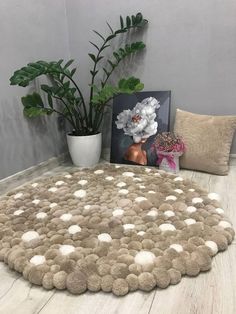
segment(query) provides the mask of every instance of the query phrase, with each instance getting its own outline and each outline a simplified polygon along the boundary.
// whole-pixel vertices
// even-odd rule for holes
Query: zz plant
[[[94,31],[101,41],[100,45],[90,41],[96,52],[88,54],[94,64],[90,71],[91,75],[90,92],[90,96],[88,102],[86,102],[82,92],[74,77],[77,68],[70,68],[74,60],[70,60],[66,63],[62,60],[49,62],[41,61],[30,63],[26,66],[16,71],[10,79],[10,84],[24,87],[28,86],[31,81],[42,75],[47,75],[50,85],[44,84],[40,85],[42,91],[45,92],[47,97],[42,98],[36,91],[21,98],[22,103],[24,107],[24,114],[31,118],[43,115],[49,115],[55,112],[63,116],[71,125],[73,129],[72,135],[92,135],[98,133],[103,119],[104,111],[109,101],[117,95],[122,93],[131,94],[142,90],[144,86],[139,79],[132,76],[127,78],[121,78],[116,86],[109,84],[109,79],[113,72],[124,59],[139,52],[145,48],[145,44],[141,41],[129,43],[120,46],[118,50],[113,50],[110,58],[105,58],[104,51],[110,48],[112,51],[111,41],[120,35],[132,31],[138,31],[144,27],[148,22],[139,12],[137,15],[127,16],[124,20],[120,15],[120,26],[116,31],[107,23],[110,31],[108,36],[104,36],[95,30]],[[98,79],[98,73],[103,72],[102,79]],[[60,106],[55,106],[56,101],[60,101]]]

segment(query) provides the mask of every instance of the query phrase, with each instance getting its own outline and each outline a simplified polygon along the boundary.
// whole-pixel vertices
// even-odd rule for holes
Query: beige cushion
[[[180,166],[183,168],[198,170],[221,175],[224,175],[228,173],[229,154],[235,129],[236,129],[236,116],[221,116],[201,115],[188,112],[177,109],[174,130],[174,132],[182,137],[186,145],[186,151],[180,159]]]

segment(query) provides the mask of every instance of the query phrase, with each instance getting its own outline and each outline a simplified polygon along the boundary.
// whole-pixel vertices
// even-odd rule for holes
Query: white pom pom
[[[40,212],[36,214],[36,218],[39,219],[43,219],[47,217],[47,213],[43,212]]]
[[[124,224],[123,226],[124,230],[130,230],[135,228],[135,225],[133,224]]]
[[[209,199],[214,200],[220,201],[220,197],[219,194],[215,193],[209,193],[208,196]]]
[[[182,194],[183,192],[183,190],[179,189],[175,189],[174,191],[179,194]]]
[[[221,208],[215,208],[215,210],[217,213],[221,215],[224,214],[224,210]]]
[[[173,201],[177,200],[177,197],[173,195],[170,195],[166,197],[166,200],[173,200]]]
[[[171,244],[170,247],[171,248],[178,252],[178,253],[183,251],[183,249],[182,245],[178,244]]]
[[[147,214],[148,216],[155,217],[159,214],[158,213],[156,210],[150,210]]]
[[[17,199],[22,197],[23,195],[23,193],[18,193],[14,195],[14,199]]]
[[[227,221],[220,221],[219,223],[219,227],[220,226],[224,228],[232,228],[232,225]]]
[[[38,239],[40,238],[39,234],[35,231],[27,231],[27,232],[23,234],[21,238],[24,242],[28,242],[32,240]]]
[[[159,226],[160,230],[164,232],[165,231],[175,231],[176,229],[174,225],[167,223],[163,223],[165,224],[162,224]]]
[[[192,203],[195,204],[204,202],[203,201],[203,199],[199,197],[196,197],[192,199]]]
[[[51,192],[55,193],[58,189],[56,187],[52,187],[47,190],[50,192]]]
[[[218,251],[218,247],[216,243],[213,241],[207,241],[206,240],[205,245],[210,248],[214,255],[216,255]]]
[[[119,187],[123,187],[126,186],[126,183],[124,182],[120,182],[115,186]]]
[[[137,234],[141,236],[142,236],[146,233],[143,231],[139,231]]]
[[[57,206],[59,204],[56,203],[52,203],[48,206],[51,208],[53,208]]]
[[[173,211],[169,210],[165,211],[164,213],[167,217],[171,217],[175,216],[175,213]]]
[[[197,211],[197,208],[193,206],[188,206],[186,210],[187,212],[192,213]]]
[[[60,186],[64,184],[64,181],[58,181],[54,184],[57,186]]]
[[[112,214],[115,218],[116,217],[122,216],[124,212],[124,210],[120,208],[118,208],[116,209],[112,212]]]
[[[118,191],[118,193],[124,195],[126,195],[130,192],[126,189],[122,189]]]
[[[191,218],[187,218],[189,219],[185,219],[184,221],[187,225],[191,225],[196,223],[196,220]]]
[[[77,182],[79,183],[78,184],[82,185],[83,186],[87,184],[89,182],[86,180],[81,180]]]
[[[103,174],[104,172],[104,171],[99,169],[99,170],[94,171],[95,174]]]
[[[19,210],[14,211],[13,215],[18,216],[22,214],[23,212],[24,214],[24,210],[19,209]]]
[[[85,190],[78,190],[74,192],[74,196],[80,198],[81,198],[85,197],[87,193],[86,192]]]
[[[66,222],[67,221],[71,220],[72,216],[70,213],[66,213],[62,215],[61,214],[60,219]]]
[[[174,181],[183,181],[183,178],[181,177],[178,177],[174,178]]]
[[[155,255],[152,252],[148,251],[141,251],[139,252],[138,252],[135,256],[134,260],[136,264],[143,265],[153,264],[155,259]]]
[[[40,203],[40,200],[36,199],[31,202],[36,205]]]
[[[72,225],[68,228],[68,232],[73,235],[74,234],[79,233],[77,232],[81,232],[81,228],[77,225]]]
[[[98,235],[98,240],[102,242],[111,242],[112,240],[111,236],[107,233],[103,233]]]
[[[132,172],[125,172],[121,175],[128,177],[133,177],[135,174]]]
[[[35,265],[40,265],[44,263],[45,263],[46,260],[44,256],[42,255],[37,255],[33,256],[30,260],[30,264],[31,263]]]
[[[75,251],[75,250],[74,246],[70,245],[61,245],[59,249],[60,253],[63,255],[67,255]]]
[[[135,202],[139,202],[138,203],[143,201],[148,199],[144,197],[137,197],[135,200]]]

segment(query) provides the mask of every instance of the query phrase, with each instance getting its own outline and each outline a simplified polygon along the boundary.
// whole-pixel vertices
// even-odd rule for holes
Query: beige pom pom
[[[186,270],[186,274],[189,276],[197,276],[199,274],[200,270],[199,264],[195,261],[197,260],[188,259],[187,258],[185,262]]]
[[[55,275],[51,272],[49,272],[45,274],[42,281],[42,284],[45,289],[50,290],[54,288],[53,281],[53,277]]]
[[[113,282],[112,291],[113,293],[118,296],[123,296],[127,294],[129,290],[129,287],[127,281],[124,279],[117,279]]]
[[[217,233],[219,234],[214,234],[211,238],[211,240],[215,242],[217,245],[219,251],[223,251],[227,249],[228,245],[226,237],[222,234]]]
[[[128,267],[126,264],[122,263],[118,263],[114,264],[111,268],[111,272],[110,270],[111,275],[115,278],[126,278],[129,272]]]
[[[170,284],[174,285],[180,282],[181,280],[181,272],[175,269],[172,268],[168,270],[168,273],[170,277]]]
[[[142,272],[142,268],[141,265],[135,264],[131,264],[130,266],[129,264],[129,269],[130,273],[132,273],[136,275],[138,275]]]
[[[123,263],[129,266],[130,265],[133,263],[134,263],[134,257],[131,255],[127,254],[123,254],[119,256],[118,257],[118,262]]]
[[[101,277],[95,274],[91,275],[90,275],[87,280],[87,285],[89,290],[93,292],[96,292],[100,290],[101,288]]]
[[[201,271],[206,271],[210,269],[211,267],[211,259],[209,255],[205,253],[203,253],[203,251],[198,250],[192,253],[191,254],[191,258],[197,262],[199,266]]]
[[[163,289],[167,287],[170,283],[170,277],[169,273],[165,270],[160,268],[154,268],[152,272],[152,273],[155,277],[157,286],[160,288],[164,288]]]
[[[126,278],[127,283],[128,281],[129,289],[130,291],[134,291],[138,289],[139,285],[139,281],[137,276],[133,274],[129,274]]]
[[[86,291],[87,287],[86,277],[84,273],[80,271],[75,271],[77,272],[73,272],[68,275],[66,281],[66,286],[69,291],[73,294],[80,294]]]
[[[179,271],[180,271],[180,272],[183,276],[186,272],[185,262],[183,258],[179,257],[176,258],[172,260],[173,268]]]
[[[66,281],[67,273],[65,271],[61,271],[59,272],[55,274],[54,273],[53,279],[53,283],[56,288],[60,290],[62,290],[66,288]]]
[[[110,292],[112,291],[113,281],[114,283],[114,278],[110,275],[106,275],[102,277],[101,282],[101,289],[105,292]]]
[[[104,276],[110,274],[110,272],[111,266],[109,264],[103,263],[99,265],[98,268],[98,273],[100,276]]]
[[[151,291],[156,285],[156,281],[154,275],[148,272],[143,272],[138,276],[139,288],[144,291]]]
[[[29,272],[28,276],[28,280],[32,283],[36,285],[40,285],[42,284],[42,280],[44,276],[44,272],[36,267],[32,267]]]

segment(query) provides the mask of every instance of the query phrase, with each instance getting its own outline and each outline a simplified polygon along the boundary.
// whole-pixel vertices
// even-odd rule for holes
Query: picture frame
[[[161,132],[168,132],[170,127],[170,113],[171,91],[143,91],[132,95],[122,94],[116,97],[113,102],[112,123],[111,149],[110,160],[111,163],[126,164],[149,166],[157,166],[157,157],[154,150],[152,149],[152,145],[157,134]],[[147,126],[142,128],[142,125],[146,125]],[[156,121],[158,125],[156,129]],[[142,114],[144,111],[144,117]]]

